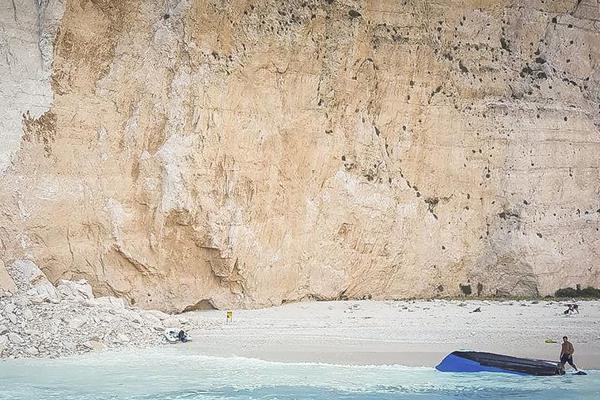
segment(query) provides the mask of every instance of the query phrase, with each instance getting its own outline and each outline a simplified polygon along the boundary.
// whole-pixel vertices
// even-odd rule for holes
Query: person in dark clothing
[[[578,304],[567,304],[568,309],[563,312],[565,313],[563,314],[568,315],[576,313],[579,314]]]
[[[563,342],[561,347],[560,360],[560,365],[563,370],[567,362],[569,364],[577,371],[579,371],[573,361],[574,347],[572,343],[568,341],[568,337],[564,335]]]
[[[189,341],[188,335],[182,330],[180,330],[178,334],[178,338],[181,342],[185,343],[185,342]]]

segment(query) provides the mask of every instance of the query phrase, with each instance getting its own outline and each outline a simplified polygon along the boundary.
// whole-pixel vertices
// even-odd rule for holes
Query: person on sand
[[[560,360],[561,369],[565,370],[564,369],[566,363],[570,364],[577,372],[578,370],[576,366],[573,361],[574,347],[572,343],[568,341],[568,336],[563,336],[563,342],[561,347]]]

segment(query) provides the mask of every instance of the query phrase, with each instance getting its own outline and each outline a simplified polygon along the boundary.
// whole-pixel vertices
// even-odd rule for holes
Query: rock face
[[[0,74],[0,113],[0,256],[5,262],[26,256],[36,261],[52,281],[86,278],[98,294],[121,295],[136,305],[173,310],[228,306],[256,307],[303,299],[431,297],[457,295],[545,295],[565,286],[600,286],[600,200],[600,6],[596,0],[547,1],[517,0],[435,2],[382,0],[257,1],[53,0],[15,2],[0,0]]]

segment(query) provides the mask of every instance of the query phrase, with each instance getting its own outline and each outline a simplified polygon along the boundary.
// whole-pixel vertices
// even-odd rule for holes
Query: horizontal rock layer
[[[462,295],[545,295],[565,286],[600,286],[599,254],[600,250],[600,7],[596,1],[481,0],[445,2],[379,0],[233,1],[51,0],[24,2],[0,0],[0,73],[9,78],[0,80],[0,256],[5,262],[24,257],[34,260],[52,281],[85,278],[98,294],[125,296],[132,304],[168,310],[220,307],[258,307],[303,299],[434,297]]]

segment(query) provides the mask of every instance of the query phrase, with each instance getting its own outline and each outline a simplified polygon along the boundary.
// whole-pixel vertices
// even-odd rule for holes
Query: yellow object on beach
[[[552,344],[554,344],[558,342],[552,339],[547,339],[546,338],[545,343]]]
[[[233,313],[232,311],[227,311],[226,313],[226,317],[228,322],[231,321],[232,321]]]

